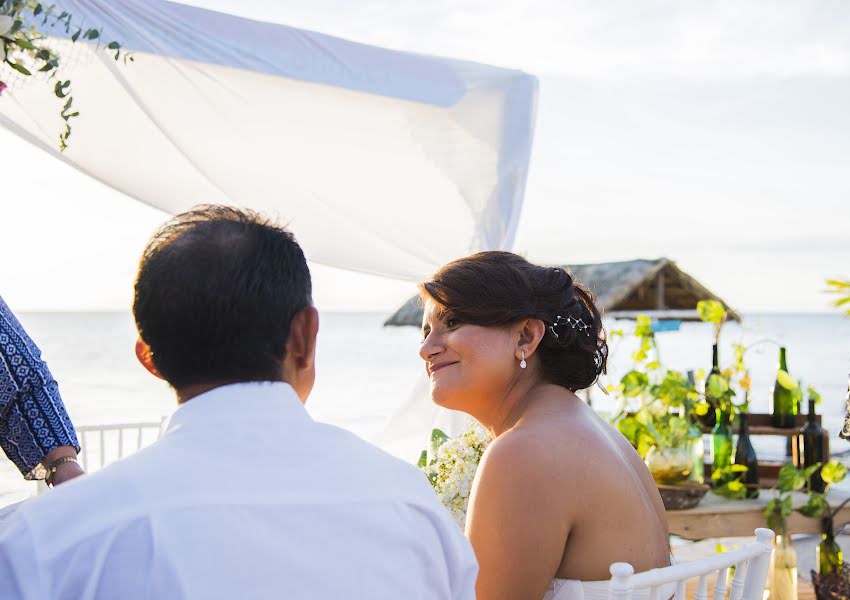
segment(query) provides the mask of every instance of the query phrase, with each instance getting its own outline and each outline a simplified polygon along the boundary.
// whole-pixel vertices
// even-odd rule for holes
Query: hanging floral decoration
[[[40,74],[53,81],[53,91],[61,106],[60,115],[66,124],[59,138],[59,150],[64,151],[68,146],[68,140],[71,134],[71,120],[81,115],[73,105],[72,81],[61,76],[64,63],[61,55],[52,49],[48,33],[59,28],[74,43],[81,41],[95,42],[97,46],[113,54],[115,60],[134,61],[133,56],[125,51],[119,42],[114,40],[106,42],[102,39],[102,28],[75,26],[72,14],[60,10],[54,5],[46,5],[36,0],[0,0],[0,96],[9,87],[10,77],[27,78]]]

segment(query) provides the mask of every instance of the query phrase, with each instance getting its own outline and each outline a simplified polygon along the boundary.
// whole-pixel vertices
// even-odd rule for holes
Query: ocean
[[[136,361],[134,353],[135,329],[130,313],[23,313],[18,316],[41,349],[57,381],[75,425],[158,421],[175,409],[174,397],[168,386],[148,374]],[[420,334],[415,327],[382,327],[386,314],[322,314],[317,357],[317,383],[307,405],[314,418],[339,425],[367,439],[376,434],[396,408],[408,398],[424,367],[418,353]],[[745,314],[742,324],[728,323],[721,333],[721,365],[733,361],[731,343],[754,344],[745,356],[752,375],[751,412],[769,411],[770,388],[776,375],[779,343],[787,347],[789,372],[807,385],[814,385],[824,397],[819,410],[824,416],[824,425],[832,435],[832,452],[850,449],[846,442],[836,437],[842,421],[850,364],[850,319],[837,314]],[[658,332],[657,339],[662,362],[668,367],[683,370],[710,367],[713,329],[704,323],[683,323],[678,331]],[[608,323],[610,329],[624,329],[626,336],[612,340],[608,374],[602,383],[614,382],[630,368],[634,339],[628,335],[632,322]],[[0,507],[34,492],[34,483],[23,481],[12,464],[0,456]],[[596,387],[590,393],[594,407],[603,412],[612,410],[614,402]],[[759,453],[781,454],[784,447],[781,439],[759,440]]]

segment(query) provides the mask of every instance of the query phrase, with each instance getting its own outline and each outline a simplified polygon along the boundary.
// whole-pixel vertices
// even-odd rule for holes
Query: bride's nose
[[[430,361],[434,357],[440,354],[445,348],[440,341],[434,332],[430,332],[423,341],[420,347],[419,353],[421,358],[426,361]]]

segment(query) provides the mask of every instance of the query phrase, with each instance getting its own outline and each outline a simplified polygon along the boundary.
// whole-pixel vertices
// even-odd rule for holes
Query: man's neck
[[[251,383],[243,380],[223,380],[223,381],[191,385],[185,386],[175,390],[178,404],[182,404],[196,397],[223,386],[241,383]],[[279,380],[285,383],[285,381]]]

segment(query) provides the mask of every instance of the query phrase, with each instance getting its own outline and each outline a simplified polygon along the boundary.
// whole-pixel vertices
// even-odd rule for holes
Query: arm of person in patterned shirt
[[[60,396],[57,385],[41,355],[40,351],[0,296],[0,447],[27,479],[40,479],[46,476],[46,467],[65,457],[76,457],[79,448],[76,433]],[[51,481],[58,484],[82,474],[83,470],[77,462],[69,461],[57,465]]]

